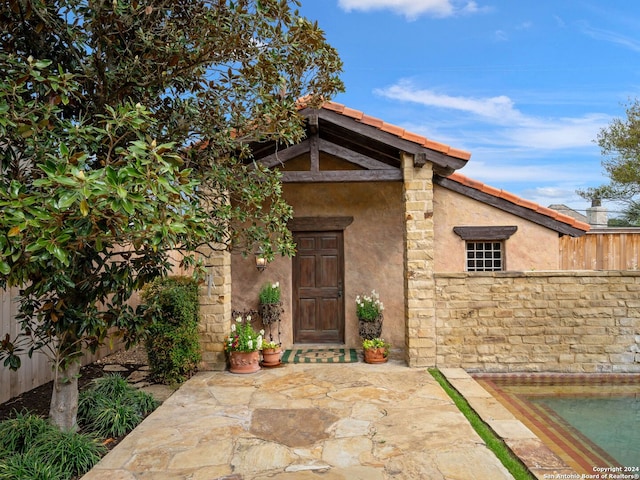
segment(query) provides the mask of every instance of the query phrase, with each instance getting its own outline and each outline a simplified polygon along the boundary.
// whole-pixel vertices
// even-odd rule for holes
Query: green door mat
[[[327,349],[304,349],[286,350],[282,357],[282,363],[351,363],[358,362],[358,356],[355,349],[341,348],[331,348]]]

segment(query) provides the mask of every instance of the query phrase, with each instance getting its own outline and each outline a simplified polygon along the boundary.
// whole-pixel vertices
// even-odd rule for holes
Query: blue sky
[[[584,213],[589,204],[574,193],[576,189],[608,183],[601,164],[602,158],[596,140],[599,132],[616,117],[625,118],[625,105],[640,95],[640,2],[636,0],[380,0],[302,0],[301,15],[318,22],[330,44],[338,50],[343,61],[346,91],[333,100],[437,141],[471,152],[472,157],[460,173],[544,205],[563,203]],[[613,212],[620,208],[604,203]]]

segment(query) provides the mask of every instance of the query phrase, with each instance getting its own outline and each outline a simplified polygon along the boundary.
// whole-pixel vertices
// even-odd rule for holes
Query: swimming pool
[[[640,478],[640,375],[634,374],[589,375],[517,374],[472,374],[473,378],[531,430],[553,451],[578,473],[587,475],[600,473],[598,478]],[[618,477],[608,475],[619,473],[629,475]]]

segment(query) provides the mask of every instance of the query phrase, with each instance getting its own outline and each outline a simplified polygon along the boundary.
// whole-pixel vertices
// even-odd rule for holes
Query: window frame
[[[476,272],[487,272],[506,271],[506,242],[517,230],[517,226],[458,226],[453,228],[454,233],[460,237],[465,242],[464,257],[465,272],[475,273]],[[500,269],[491,268],[486,270],[485,268],[479,269],[475,268],[470,270],[469,265],[470,261],[477,261],[478,258],[469,258],[469,246],[471,243],[476,244],[492,244],[487,250],[492,253],[492,262],[495,254],[495,244],[499,245],[499,253]],[[474,249],[475,253],[486,250],[480,250]],[[483,262],[487,259],[482,255]]]

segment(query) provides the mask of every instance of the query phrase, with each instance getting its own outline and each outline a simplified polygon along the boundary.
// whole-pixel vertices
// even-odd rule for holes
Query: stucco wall
[[[530,371],[563,372],[640,372],[640,273],[636,271],[608,272],[559,272],[436,274],[437,319],[436,324],[437,349],[436,362],[438,367],[460,367],[473,371],[502,372]]]
[[[344,289],[345,307],[345,341],[347,346],[356,347],[360,346],[355,313],[355,298],[357,294],[377,290],[385,306],[382,336],[398,349],[404,347],[403,235],[402,185],[399,181],[370,183],[285,184],[283,188],[285,200],[294,208],[294,217],[333,216],[351,216],[355,219],[344,231],[345,281]],[[232,254],[232,304],[234,309],[257,308],[259,289],[264,282],[280,282],[285,311],[281,323],[281,340],[286,348],[291,346],[293,337],[291,296],[292,292],[292,264],[289,258],[276,258],[262,274],[256,271],[253,258],[243,258],[238,254]]]
[[[434,191],[434,214],[435,248],[434,271],[439,272],[465,272],[465,241],[453,232],[455,226],[518,226],[517,230],[505,243],[505,266],[508,271],[555,270],[559,267],[559,238],[558,233],[521,218],[452,191],[436,185]]]

